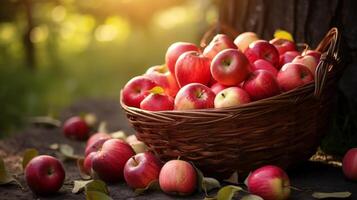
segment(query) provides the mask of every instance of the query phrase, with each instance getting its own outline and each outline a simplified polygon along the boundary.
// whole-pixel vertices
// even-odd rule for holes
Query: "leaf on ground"
[[[208,177],[204,177],[202,183],[202,187],[206,194],[211,190],[216,188],[220,188],[221,186],[219,181],[213,178]]]
[[[23,158],[22,163],[23,170],[25,170],[26,167],[29,162],[35,157],[39,155],[39,153],[36,149],[32,148],[31,149],[27,149],[25,150]]]
[[[106,182],[104,182],[100,180],[94,180],[92,181],[87,184],[86,184],[85,188],[86,192],[91,191],[95,191],[103,193],[108,195],[109,193],[109,191],[105,183]]]
[[[253,194],[249,194],[244,196],[240,199],[243,200],[265,200],[261,197]]]
[[[158,180],[152,180],[154,181],[150,182],[148,186],[144,188],[140,188],[136,189],[135,190],[134,192],[139,195],[144,193],[146,191],[151,190],[155,190],[160,189],[159,182]]]
[[[19,181],[14,178],[14,176],[7,171],[5,164],[2,158],[0,156],[0,185],[4,185],[12,183],[14,183],[20,187],[22,190],[23,188],[23,187]]]
[[[197,188],[198,192],[202,192],[203,188],[203,181],[204,177],[202,172],[191,162],[190,162],[191,164],[194,168],[196,172],[197,176]],[[207,196],[207,193],[205,190],[206,194]]]
[[[233,184],[239,184],[238,179],[238,172],[237,171],[233,173],[229,178],[224,180],[226,182]]]
[[[217,200],[231,200],[235,194],[237,192],[243,190],[241,187],[231,185],[227,185],[229,186],[226,186],[222,188],[218,191],[217,196],[216,195]]]
[[[311,195],[315,198],[318,199],[335,198],[349,198],[351,195],[351,193],[346,191],[347,192],[315,192]]]
[[[50,145],[49,148],[53,150],[58,150],[59,148],[59,144],[58,143],[54,143]]]
[[[87,181],[79,180],[75,180],[74,183],[73,190],[72,188],[72,193],[76,193],[74,194],[81,192],[85,189],[85,187],[88,183],[92,181],[93,180],[85,180]]]
[[[83,120],[85,121],[88,126],[93,127],[94,127],[97,122],[97,116],[93,113],[88,113],[83,116]]]
[[[70,159],[75,160],[82,158],[81,156],[77,155],[74,154],[74,150],[70,145],[66,144],[61,144],[59,147],[59,151],[66,159]]]
[[[95,191],[87,191],[86,194],[86,200],[112,200],[112,198],[106,194],[101,192]]]
[[[85,180],[91,179],[91,177],[89,173],[88,175],[84,168],[84,160],[85,159],[81,158],[77,160],[77,167],[80,173],[81,178]]]
[[[112,138],[116,139],[120,139],[125,140],[127,137],[126,133],[123,131],[118,131],[114,132],[110,134]]]

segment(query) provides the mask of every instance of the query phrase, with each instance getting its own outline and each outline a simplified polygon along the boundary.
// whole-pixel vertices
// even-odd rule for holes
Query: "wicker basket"
[[[137,132],[138,139],[143,141],[163,161],[179,157],[184,160],[192,161],[206,175],[218,178],[226,178],[236,171],[244,173],[265,164],[274,164],[286,168],[292,165],[310,158],[315,152],[323,135],[328,127],[329,119],[339,74],[342,70],[337,67],[338,57],[339,36],[337,28],[332,28],[318,46],[316,50],[323,53],[315,75],[315,82],[282,94],[240,106],[223,109],[208,109],[184,111],[158,111],[154,112],[126,106],[121,99],[121,106],[125,110],[128,119]]]

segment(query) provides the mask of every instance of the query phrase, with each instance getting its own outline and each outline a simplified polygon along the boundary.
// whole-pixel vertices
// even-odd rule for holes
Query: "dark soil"
[[[65,144],[71,145],[75,150],[77,154],[83,154],[85,143],[67,139],[62,134],[60,128],[37,127],[32,125],[21,132],[0,142],[0,156],[4,159],[6,164],[10,171],[16,173],[20,181],[25,188],[22,191],[17,185],[12,185],[0,186],[0,200],[41,199],[85,199],[84,193],[78,194],[71,194],[73,180],[79,180],[80,176],[74,161],[68,161],[64,162],[66,173],[66,179],[65,184],[57,194],[49,197],[37,197],[29,190],[25,182],[21,173],[21,159],[23,152],[26,148],[37,148],[41,154],[55,155],[56,151],[50,149],[49,146],[54,143]],[[309,190],[325,192],[344,191],[348,191],[353,192],[352,199],[357,199],[357,183],[345,180],[340,167],[336,167],[336,165],[325,164],[320,162],[307,162],[288,172],[292,185],[298,188]],[[129,135],[134,133],[127,121],[119,106],[119,102],[107,100],[85,100],[77,103],[65,110],[60,117],[61,121],[71,116],[85,112],[95,113],[98,119],[108,123],[108,129],[111,131],[123,130]],[[149,192],[143,195],[138,196],[124,183],[114,184],[109,186],[110,196],[114,199],[184,199],[181,197],[169,196],[161,192]],[[293,191],[290,199],[313,199],[310,192]],[[204,194],[196,194],[185,198],[188,199],[204,199]]]

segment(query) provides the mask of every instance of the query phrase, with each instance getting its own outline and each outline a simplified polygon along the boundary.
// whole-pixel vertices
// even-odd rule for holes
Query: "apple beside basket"
[[[338,79],[343,67],[338,65],[339,57],[338,53],[339,41],[338,28],[332,28],[321,41],[316,50],[323,53],[315,74],[315,81],[302,87],[268,98],[235,107],[219,109],[203,109],[184,111],[149,111],[127,106],[120,100],[121,105],[125,112],[129,121],[136,131],[138,139],[144,142],[161,160],[165,161],[178,158],[193,162],[205,175],[222,179],[227,178],[236,171],[240,173],[246,173],[265,164],[273,164],[285,168],[295,165],[310,158],[315,152],[323,136],[327,131],[331,110],[333,106]]]

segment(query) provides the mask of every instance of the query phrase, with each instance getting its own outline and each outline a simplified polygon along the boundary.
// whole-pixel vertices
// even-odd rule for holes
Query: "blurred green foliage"
[[[5,0],[0,7],[0,98],[1,105],[0,124],[0,137],[8,134],[13,130],[20,127],[26,117],[37,115],[49,115],[56,116],[63,107],[76,100],[93,97],[106,98],[119,98],[120,89],[131,77],[144,73],[146,68],[153,65],[164,63],[164,56],[167,48],[173,41],[186,41],[198,43],[200,38],[209,25],[216,19],[216,9],[206,0],[191,1],[181,0],[168,1],[164,0],[147,1],[141,0],[105,0],[101,1],[87,0]],[[35,69],[31,71],[25,49],[28,48],[24,42],[29,24],[28,15],[25,2],[30,3],[31,9],[30,17],[33,26],[28,36],[34,48]]]

